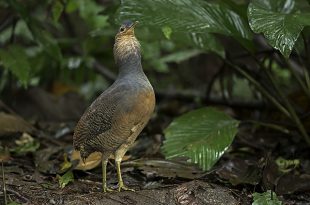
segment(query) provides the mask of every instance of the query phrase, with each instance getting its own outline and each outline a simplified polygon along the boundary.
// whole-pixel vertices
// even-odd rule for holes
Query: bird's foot
[[[135,192],[135,190],[127,187],[123,184],[119,184],[118,189],[119,193],[121,190],[127,191],[131,191]]]
[[[114,190],[109,188],[105,186],[104,188],[103,186],[103,191],[104,193],[109,192],[113,192]]]

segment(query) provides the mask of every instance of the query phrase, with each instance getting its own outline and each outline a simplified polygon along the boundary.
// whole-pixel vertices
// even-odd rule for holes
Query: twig
[[[0,108],[2,108],[6,111],[12,114],[17,115],[16,112],[15,112],[2,101],[0,99]]]
[[[95,69],[96,70],[110,81],[113,82],[115,81],[117,77],[116,74],[111,71],[105,66],[101,64],[97,61],[95,60],[93,64],[93,65]]]
[[[247,52],[233,56],[230,56],[234,59],[238,59],[242,58],[251,57],[252,55],[251,53]],[[255,54],[258,55],[264,55],[268,54],[269,55],[275,52],[275,50],[271,49],[267,49],[269,50],[264,50],[256,52]]]
[[[114,72],[110,71],[110,69],[103,65],[95,59],[94,58],[93,65],[94,69],[104,77],[111,83],[112,83],[116,80],[117,76]],[[75,48],[74,51],[75,52],[80,55],[83,55],[83,51],[79,48]]]
[[[6,190],[7,192],[6,187],[5,181],[4,170],[3,161],[1,161],[2,173],[3,187],[4,200],[4,204],[7,205],[7,193]]]
[[[304,74],[307,87],[307,89],[309,89],[310,91],[310,80],[309,71],[308,73],[307,69],[304,69]]]
[[[289,130],[284,127],[280,125],[270,123],[266,123],[258,121],[252,120],[248,120],[241,122],[244,123],[248,123],[255,124],[261,126],[262,126],[276,130],[277,130],[286,134],[290,134],[291,133],[290,130]]]
[[[115,81],[117,76],[105,66],[101,64],[96,60],[95,59],[93,65],[95,70],[103,76],[109,81],[112,83]],[[66,25],[67,31],[70,37],[75,37],[77,32],[76,33],[74,26],[73,28],[72,23],[69,17],[65,11],[63,14],[64,21]],[[83,53],[82,49],[76,47],[75,49],[74,47],[74,52],[75,52],[80,55],[83,55]]]
[[[220,75],[219,78],[219,82],[221,94],[223,100],[226,101],[227,101],[227,97],[225,91],[225,90],[224,75]],[[224,68],[222,69],[225,69],[225,65]]]
[[[219,69],[213,76],[211,79],[211,80],[207,86],[206,90],[206,94],[205,99],[207,101],[209,100],[211,91],[214,83],[215,81],[218,77],[218,75],[219,77],[224,69],[225,65],[224,63]]]
[[[11,44],[14,43],[15,39],[15,31],[18,19],[15,19],[14,18],[12,27],[11,31],[10,42]]]
[[[307,40],[305,35],[302,31],[301,34],[303,40],[305,51],[306,59],[308,70],[310,70],[310,51],[309,49]]]
[[[23,196],[18,192],[12,189],[8,188],[7,191],[15,195],[19,198],[23,200],[24,202],[25,200],[25,203],[29,202],[29,199]]]
[[[9,26],[17,17],[14,16],[9,13],[2,19],[4,20],[0,22],[0,32],[1,32],[8,27],[9,27]]]
[[[222,105],[236,108],[253,109],[264,109],[269,108],[264,102],[258,101],[253,101],[247,102],[235,100],[231,100],[227,101],[222,99],[223,98],[209,98],[204,101],[205,104],[212,105]],[[199,93],[195,93],[195,91],[184,92],[184,91],[177,90],[173,92],[169,92],[162,90],[158,90],[157,89],[156,94],[158,100],[165,99],[175,99],[183,101],[190,102],[195,101],[195,99],[200,98],[198,99],[203,99],[204,97],[201,93],[201,96]]]
[[[102,184],[101,182],[98,182],[90,180],[84,179],[79,179],[77,180],[83,183],[94,184],[95,184],[99,186],[103,185]]]

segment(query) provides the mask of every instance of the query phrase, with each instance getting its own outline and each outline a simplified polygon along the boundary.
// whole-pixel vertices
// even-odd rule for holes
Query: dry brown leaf
[[[8,135],[16,133],[32,133],[32,132],[34,129],[32,125],[27,122],[22,118],[16,115],[9,114],[2,112],[0,112],[0,136]]]
[[[75,150],[74,150],[71,155],[71,161],[78,160],[79,162],[79,163],[74,169],[78,170],[82,170],[84,171],[92,169],[98,166],[101,162],[101,158],[102,154],[99,152],[95,152],[89,155],[88,158],[87,157],[84,164],[80,156],[80,152]]]
[[[80,162],[79,163],[74,169],[79,170],[84,170],[82,171],[90,170],[97,167],[101,162],[101,158],[102,154],[99,152],[95,152],[91,154],[86,158],[85,162],[84,164],[80,156],[80,152],[76,150],[74,150],[71,155],[71,161],[72,161],[76,160]],[[129,155],[125,155],[122,160],[122,161],[126,161],[132,157]],[[114,159],[114,155],[112,155],[108,158],[113,159]]]
[[[171,178],[178,177],[189,179],[193,179],[198,178],[206,174],[195,165],[181,162],[174,161],[162,159],[148,159],[142,158],[132,161],[125,162],[121,165],[124,167],[134,167],[140,169],[144,174],[153,176],[152,175]]]

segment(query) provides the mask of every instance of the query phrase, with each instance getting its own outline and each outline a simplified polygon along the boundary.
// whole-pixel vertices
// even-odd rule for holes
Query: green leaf
[[[12,72],[18,79],[24,87],[26,87],[30,79],[30,73],[31,69],[30,65],[28,61],[28,57],[22,47],[16,45],[12,45],[6,50],[1,49],[0,52],[0,61],[4,66],[4,67]]]
[[[9,0],[8,2],[10,3],[11,7],[19,13],[22,18],[26,23],[34,38],[34,39],[38,41],[40,45],[44,47],[45,52],[47,52],[50,56],[51,57],[59,61],[63,60],[62,59],[62,56],[61,51],[56,40],[53,38],[51,34],[44,30],[42,28],[41,22],[40,22],[29,15],[24,5],[19,3],[18,4],[16,0]]]
[[[304,27],[310,25],[310,13],[305,13],[297,10],[294,0],[252,0],[248,8],[248,13],[249,23],[253,31],[257,33],[263,33],[266,38],[271,46],[280,51],[284,56],[288,58],[291,52],[294,47],[295,43]]]
[[[104,7],[102,5],[98,4],[94,1],[82,0],[75,0],[77,4],[79,11],[80,15],[87,23],[91,25],[93,29],[101,29],[109,25],[108,20],[109,17],[104,15],[99,14],[104,10]]]
[[[17,11],[22,18],[23,19],[28,23],[31,19],[31,15],[30,17],[29,13],[26,8],[22,3],[15,0],[9,0],[7,1],[12,8]]]
[[[166,158],[170,158],[184,156],[189,158],[190,162],[197,163],[204,170],[208,170],[215,164],[232,142],[237,132],[237,128],[239,121],[233,119],[226,114],[213,108],[202,108],[197,110],[187,113],[174,120],[165,131],[166,140],[164,141],[163,150]]]
[[[251,32],[245,19],[241,18],[238,14],[231,10],[218,4],[209,3],[199,0],[146,0],[142,1],[138,0],[129,0],[131,1],[121,0],[120,17],[121,20],[127,19],[138,20],[145,25],[150,25],[162,27],[168,25],[175,31],[193,33],[200,33],[213,32],[235,37],[237,39],[251,39]]]
[[[282,203],[277,197],[275,193],[268,190],[267,192],[261,193],[253,193],[253,197],[254,201],[253,201],[252,205],[281,205]]]
[[[73,171],[69,171],[67,172],[62,176],[57,175],[60,188],[64,188],[68,183],[69,185],[69,183],[74,181],[74,176],[72,172]]]
[[[101,29],[106,27],[110,24],[108,22],[109,16],[101,15],[96,15],[98,16],[94,17],[93,22],[94,28]]]
[[[59,17],[60,17],[62,12],[63,12],[64,8],[63,4],[58,0],[56,0],[52,7],[52,11],[53,21],[56,22],[58,21]]]
[[[64,161],[65,162],[61,163],[60,167],[60,171],[63,172],[67,170],[71,167],[72,167],[72,163],[69,161],[68,160],[67,153],[65,153],[64,156]]]
[[[160,42],[156,41],[151,41],[153,42],[146,43],[142,41],[141,44],[143,52],[143,58],[150,64],[149,66],[153,68],[157,71],[160,72],[165,73],[169,72],[169,69],[166,63],[158,60],[161,56],[161,48]],[[164,42],[163,45],[167,45],[170,43],[174,44],[170,41],[166,42]]]
[[[27,133],[23,133],[23,134],[20,139],[15,141],[18,146],[11,149],[10,150],[10,151],[15,153],[19,155],[21,155],[30,152],[34,152],[40,147],[40,143]]]
[[[225,52],[223,46],[218,42],[214,36],[214,35],[207,33],[190,33],[190,37],[193,43],[199,48],[205,51],[211,51],[215,53],[224,58],[225,56]]]
[[[164,35],[167,39],[170,39],[172,32],[172,31],[171,27],[167,26],[163,26],[165,27],[162,27],[162,31]]]
[[[68,13],[71,13],[77,10],[79,6],[79,5],[77,0],[67,0],[65,11]]]
[[[58,60],[60,63],[62,59],[62,55],[60,47],[58,45],[57,40],[52,37],[47,31],[42,30],[37,27],[32,28],[32,32],[35,37],[38,41],[40,46],[42,46],[43,47],[45,52],[52,58]]]
[[[297,167],[300,166],[300,161],[299,159],[289,160],[285,159],[281,157],[278,157],[275,162],[276,162],[277,166],[278,164],[279,171],[286,173],[290,172],[291,171]]]
[[[165,56],[158,60],[164,63],[174,62],[179,63],[183,61],[191,58],[192,57],[196,56],[202,52],[201,50],[193,49],[192,50],[188,50],[176,52]]]

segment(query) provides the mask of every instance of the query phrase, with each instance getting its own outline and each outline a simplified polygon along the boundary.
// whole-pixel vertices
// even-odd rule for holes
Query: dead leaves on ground
[[[9,136],[18,133],[32,133],[35,129],[33,126],[22,118],[16,115],[12,114],[4,113],[5,112],[0,112],[0,137]]]

